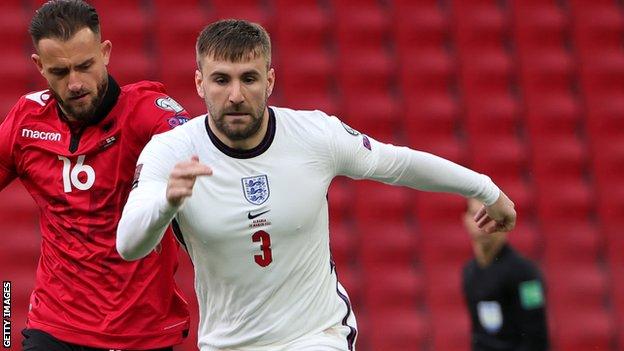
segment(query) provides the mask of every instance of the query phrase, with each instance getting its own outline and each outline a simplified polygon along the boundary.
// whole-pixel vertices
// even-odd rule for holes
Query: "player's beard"
[[[77,106],[70,103],[66,100],[82,95],[86,93],[93,93],[87,90],[83,90],[76,92],[70,94],[67,99],[63,100],[58,93],[49,86],[51,94],[59,104],[66,115],[72,120],[84,122],[88,122],[95,117],[95,112],[102,102],[108,86],[108,78],[106,75],[103,80],[98,83],[96,92],[87,105]]]
[[[229,139],[233,141],[238,141],[246,139],[255,135],[261,128],[268,97],[267,95],[264,100],[255,112],[250,111],[243,108],[242,105],[237,105],[220,112],[216,110],[214,106],[206,102],[208,107],[209,113],[214,123],[215,127]],[[243,128],[234,128],[226,122],[225,115],[232,113],[247,113],[251,118],[250,123]]]

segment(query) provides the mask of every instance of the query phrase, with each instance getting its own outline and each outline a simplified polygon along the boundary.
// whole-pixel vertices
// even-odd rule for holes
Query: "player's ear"
[[[106,40],[100,44],[101,46],[101,51],[105,65],[108,65],[112,48],[112,44],[110,40]]]
[[[35,53],[31,55],[31,59],[37,68],[37,69],[43,76],[43,67],[40,56],[37,54]]]
[[[267,79],[268,82],[266,94],[268,98],[272,93],[274,87],[275,81],[275,70],[272,68],[270,68],[268,72]]]
[[[195,81],[197,93],[201,98],[205,98],[205,94],[204,89],[202,85],[203,80],[203,76],[200,70],[196,69],[195,74]]]

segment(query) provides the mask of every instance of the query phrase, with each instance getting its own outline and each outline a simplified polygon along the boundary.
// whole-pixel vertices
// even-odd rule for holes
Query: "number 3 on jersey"
[[[270,236],[267,232],[261,230],[256,232],[252,236],[252,242],[260,242],[261,244],[262,255],[254,255],[254,259],[257,264],[262,267],[268,266],[272,261],[272,256]]]
[[[85,158],[85,154],[80,156],[78,156],[76,164],[72,167],[71,159],[63,156],[58,156],[58,159],[63,162],[63,171],[62,171],[64,191],[67,192],[72,192],[72,185],[79,190],[87,190],[91,188],[95,181],[95,170],[90,166],[84,164]],[[79,178],[80,173],[85,173],[86,178],[83,182]]]

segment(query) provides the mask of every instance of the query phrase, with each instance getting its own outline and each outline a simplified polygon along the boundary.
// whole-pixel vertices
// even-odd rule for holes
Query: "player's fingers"
[[[213,174],[212,169],[205,165],[199,163],[189,164],[180,164],[175,167],[172,171],[171,176],[173,178],[194,178],[198,176],[208,176]]]
[[[199,158],[198,155],[192,155],[191,157],[191,161],[194,162],[199,162]]]
[[[493,220],[487,215],[480,218],[479,221],[476,222],[478,227],[480,228],[484,228],[487,224],[492,222]]]
[[[485,206],[482,206],[477,212],[474,216],[473,219],[474,217],[475,222],[479,222],[486,214],[486,210]]]

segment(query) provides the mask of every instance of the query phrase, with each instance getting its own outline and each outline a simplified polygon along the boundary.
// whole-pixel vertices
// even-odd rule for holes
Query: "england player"
[[[203,351],[228,350],[353,350],[358,331],[347,293],[339,283],[330,256],[326,193],[333,178],[338,175],[376,180],[423,190],[451,192],[478,199],[488,205],[476,216],[479,225],[489,231],[510,230],[516,221],[513,203],[485,176],[430,154],[381,143],[348,127],[337,118],[318,111],[302,111],[266,106],[275,82],[269,36],[261,26],[238,20],[225,20],[211,24],[202,31],[197,42],[198,69],[195,78],[198,93],[205,101],[209,112],[174,130],[155,137],[146,146],[138,160],[139,183],[130,195],[118,227],[117,248],[123,258],[133,260],[150,253],[159,242],[171,219],[194,264],[196,280],[195,286],[200,307],[199,348]]]
[[[147,81],[120,87],[107,72],[112,43],[101,39],[98,15],[93,7],[80,0],[53,0],[43,5],[34,15],[29,30],[36,50],[31,59],[49,84],[49,89],[21,96],[0,127],[0,189],[18,177],[40,208],[42,241],[34,291],[31,296],[23,349],[31,351],[122,349],[143,350],[169,350],[184,339],[189,327],[188,307],[174,283],[178,246],[170,233],[144,259],[134,262],[123,261],[115,249],[115,234],[121,211],[132,185],[136,161],[143,147],[155,133],[166,131],[188,120],[188,115],[174,100],[167,96],[161,84]]]

